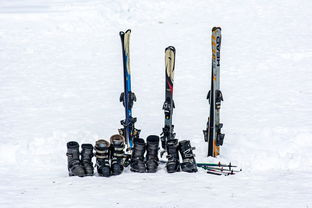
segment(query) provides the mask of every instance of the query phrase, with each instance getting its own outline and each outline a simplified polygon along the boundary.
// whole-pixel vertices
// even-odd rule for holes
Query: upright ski
[[[137,119],[133,117],[132,116],[132,108],[133,104],[136,100],[136,96],[135,95],[131,90],[131,83],[130,62],[130,58],[129,43],[131,30],[129,29],[125,32],[121,31],[119,34],[121,39],[122,47],[123,64],[124,84],[124,92],[121,93],[120,98],[120,102],[122,102],[125,108],[125,119],[121,121],[123,128],[119,130],[119,134],[123,135],[125,137],[128,148],[130,150],[133,146],[133,139],[137,137],[139,137],[140,130],[139,130],[134,127],[134,123],[135,123]]]
[[[225,135],[221,133],[221,129],[223,125],[220,121],[220,113],[221,101],[223,101],[223,97],[220,88],[220,60],[221,38],[221,27],[214,27],[212,30],[212,37],[211,35],[212,43],[212,67],[211,84],[211,88],[208,93],[207,98],[210,104],[210,113],[207,124],[207,128],[203,131],[204,133],[204,138],[207,143],[208,141],[208,156],[217,157],[220,153],[220,147],[223,143],[224,137]]]
[[[170,46],[165,49],[165,101],[163,105],[163,108],[165,116],[165,122],[164,126],[163,131],[161,134],[162,149],[166,150],[167,141],[175,139],[175,133],[173,132],[174,126],[172,123],[172,119],[173,109],[175,107],[173,99],[173,83],[174,79],[175,61],[175,48],[172,46]]]

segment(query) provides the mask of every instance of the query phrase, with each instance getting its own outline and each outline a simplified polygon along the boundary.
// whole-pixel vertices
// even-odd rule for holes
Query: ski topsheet
[[[134,127],[134,123],[136,122],[136,118],[132,118],[132,108],[133,104],[136,100],[136,96],[135,95],[131,90],[131,81],[130,60],[130,56],[129,45],[131,30],[129,29],[125,32],[121,31],[119,34],[121,39],[122,47],[123,64],[124,86],[124,92],[121,93],[120,98],[120,102],[122,102],[125,108],[125,119],[121,121],[121,125],[122,124],[124,128],[123,129],[119,129],[119,133],[125,137],[128,148],[132,148],[133,144],[133,140],[134,138],[139,136],[140,130],[139,130]]]
[[[171,140],[175,138],[175,134],[173,131],[174,125],[172,124],[172,120],[173,108],[175,108],[174,102],[173,99],[173,84],[174,80],[175,60],[175,48],[172,46],[170,46],[165,49],[165,101],[163,105],[164,115],[165,113],[165,119],[163,131],[161,135],[162,148],[166,150],[166,145],[168,140]]]
[[[224,134],[221,133],[221,129],[223,125],[220,121],[220,113],[221,101],[223,101],[223,97],[220,88],[220,60],[221,38],[221,27],[214,27],[212,30],[212,34],[211,38],[212,44],[212,65],[211,84],[211,88],[208,93],[207,98],[210,104],[210,112],[207,124],[207,128],[204,131],[204,138],[207,143],[208,141],[208,156],[217,157],[220,153],[220,146],[223,144]]]

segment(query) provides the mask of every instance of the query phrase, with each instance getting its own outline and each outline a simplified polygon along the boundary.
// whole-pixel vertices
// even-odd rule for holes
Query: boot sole
[[[146,171],[147,170],[142,171],[144,170],[140,170],[132,169],[131,167],[130,171],[140,173],[145,173]]]

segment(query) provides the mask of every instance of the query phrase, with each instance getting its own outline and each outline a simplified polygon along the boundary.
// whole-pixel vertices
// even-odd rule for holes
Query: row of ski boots
[[[77,142],[73,141],[67,143],[68,170],[70,176],[90,176],[94,175],[94,169],[92,161],[93,155],[94,157],[93,149],[95,149],[96,164],[97,171],[100,176],[108,177],[112,175],[118,175],[122,173],[126,165],[130,163],[130,170],[134,172],[145,173],[143,172],[154,173],[158,170],[159,162],[158,154],[159,150],[159,137],[155,135],[151,135],[147,137],[146,142],[140,138],[134,139],[134,145],[131,155],[126,155],[124,151],[125,147],[125,140],[123,136],[119,135],[114,135],[110,138],[110,142],[102,139],[97,141],[94,148],[93,148],[92,144],[81,144],[82,151],[79,153],[79,145]],[[181,170],[187,172],[197,172],[196,162],[192,150],[195,149],[191,147],[189,139],[178,142],[177,138],[167,142],[167,156],[168,160],[166,166],[167,172],[170,173],[177,172]],[[180,165],[179,156],[179,151],[182,157],[182,162]]]

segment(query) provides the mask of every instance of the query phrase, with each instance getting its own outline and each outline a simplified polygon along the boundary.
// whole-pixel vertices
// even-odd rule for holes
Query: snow
[[[152,208],[167,207],[312,207],[312,201],[312,145],[311,141],[312,91],[311,77],[312,53],[312,28],[309,20],[312,3],[306,0],[268,1],[241,0],[229,1],[200,0],[196,1],[158,1],[56,0],[12,0],[0,2],[0,207],[148,207]],[[132,79],[132,87],[138,99],[133,108],[133,113],[138,119],[136,127],[142,129],[142,139],[151,134],[159,134],[163,126],[163,112],[161,108],[164,100],[164,49],[171,44],[177,49],[174,96],[176,107],[173,118],[178,139],[190,139],[195,148],[197,162],[231,162],[240,166],[244,171],[234,176],[220,177],[206,174],[204,169],[195,174],[182,173],[167,174],[163,165],[156,174],[136,174],[126,169],[122,175],[108,178],[96,177],[68,177],[66,162],[66,142],[73,140],[83,143],[93,143],[100,138],[107,139],[116,132],[125,113],[118,97],[123,89],[121,47],[118,31],[132,28],[130,44]],[[209,89],[211,58],[210,29],[214,26],[222,26],[221,67],[221,88],[225,100],[222,104],[221,120],[224,124],[225,142],[217,159],[206,158],[207,145],[203,140],[202,131],[206,125],[209,109],[206,95]]]

